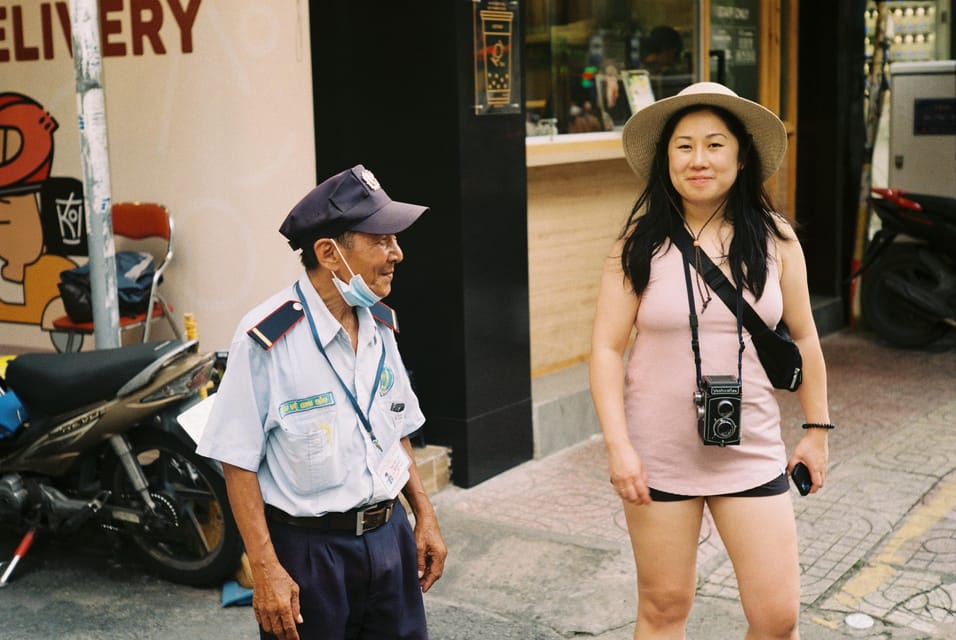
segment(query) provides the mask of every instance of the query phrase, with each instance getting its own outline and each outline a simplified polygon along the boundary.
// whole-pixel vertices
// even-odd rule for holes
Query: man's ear
[[[318,264],[323,268],[332,271],[337,270],[341,264],[341,259],[332,239],[328,238],[319,238],[313,244],[313,248]]]

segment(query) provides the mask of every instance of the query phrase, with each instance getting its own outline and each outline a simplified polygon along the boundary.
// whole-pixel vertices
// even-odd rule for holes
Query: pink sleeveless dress
[[[780,414],[774,391],[760,363],[747,330],[743,327],[744,345],[742,368],[741,444],[734,446],[704,446],[697,431],[696,407],[692,399],[697,384],[688,317],[689,311],[682,257],[678,249],[667,244],[652,258],[649,283],[642,294],[636,321],[637,334],[626,364],[625,389],[625,409],[630,439],[645,466],[650,487],[668,493],[705,496],[743,491],[765,484],[785,471],[786,455],[780,429]],[[698,320],[703,375],[737,375],[737,318],[715,293],[703,312],[693,267],[690,272]],[[776,326],[782,315],[782,296],[776,259],[770,257],[766,287],[758,303],[749,291],[743,296],[769,326]]]

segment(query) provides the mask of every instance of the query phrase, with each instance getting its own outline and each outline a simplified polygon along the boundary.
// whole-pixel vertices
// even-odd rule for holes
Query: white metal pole
[[[97,0],[71,0],[73,45],[85,202],[88,236],[90,276],[95,345],[97,349],[117,347],[121,344],[119,325],[117,278],[111,216],[110,178],[104,90],[102,80],[102,60],[100,46],[99,11]]]

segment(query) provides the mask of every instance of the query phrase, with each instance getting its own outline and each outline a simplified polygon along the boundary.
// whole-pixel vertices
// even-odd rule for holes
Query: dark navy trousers
[[[301,640],[424,640],[428,639],[422,595],[417,576],[417,554],[413,531],[400,501],[396,501],[392,518],[386,525],[358,537],[354,533],[324,531],[267,521],[274,548],[281,564],[300,587],[300,606],[304,623],[297,625]],[[260,639],[271,640],[276,637],[260,629]]]

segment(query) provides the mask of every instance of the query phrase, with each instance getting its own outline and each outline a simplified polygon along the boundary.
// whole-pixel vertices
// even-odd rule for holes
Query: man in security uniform
[[[222,462],[232,510],[243,538],[254,579],[253,605],[262,638],[298,639],[427,639],[422,594],[441,576],[447,552],[435,514],[414,464],[408,436],[425,422],[397,348],[395,314],[379,300],[389,294],[396,264],[404,258],[395,234],[409,227],[427,208],[390,200],[372,173],[359,164],[320,183],[293,208],[279,229],[294,249],[301,249],[305,272],[296,282],[255,308],[241,321],[230,348],[228,366],[197,451]],[[402,491],[415,516],[414,532],[396,495]]]

